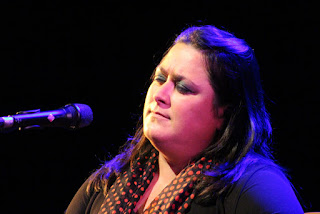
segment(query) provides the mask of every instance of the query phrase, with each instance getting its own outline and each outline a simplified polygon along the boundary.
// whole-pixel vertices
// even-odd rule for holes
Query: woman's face
[[[203,56],[201,52],[189,45],[182,43],[176,43],[171,49],[158,66],[155,71],[153,82],[150,86],[145,100],[143,116],[143,126],[144,134],[157,149],[167,158],[182,159],[190,159],[198,154],[209,145],[217,129],[221,127],[223,119],[219,116],[223,114],[223,108],[214,109],[213,105],[216,96],[210,83]]]

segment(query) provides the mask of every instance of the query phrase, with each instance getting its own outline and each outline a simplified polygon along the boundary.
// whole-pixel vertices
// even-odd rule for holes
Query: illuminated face
[[[216,130],[221,127],[223,120],[219,115],[222,115],[224,109],[220,108],[214,109],[215,94],[209,80],[204,58],[201,52],[189,45],[182,43],[178,43],[174,45],[155,70],[154,79],[148,90],[144,105],[143,122],[143,127],[144,133],[156,149],[169,159],[189,160],[198,154],[209,145],[215,134]]]

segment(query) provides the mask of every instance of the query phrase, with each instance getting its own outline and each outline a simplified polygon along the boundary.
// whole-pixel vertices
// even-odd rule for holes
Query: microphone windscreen
[[[76,106],[80,114],[80,120],[79,124],[77,128],[80,128],[88,126],[93,120],[93,114],[92,110],[88,105],[84,104],[75,103],[72,105]]]

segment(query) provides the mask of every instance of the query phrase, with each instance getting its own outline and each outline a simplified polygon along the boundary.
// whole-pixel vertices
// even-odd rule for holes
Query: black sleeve
[[[300,204],[294,192],[290,182],[283,173],[279,170],[272,167],[268,167],[259,170],[252,174],[246,181],[240,193],[238,202],[236,208],[236,213],[239,214],[245,213],[250,214],[248,213],[256,214],[263,213],[294,214],[302,214],[304,213]]]
[[[92,191],[88,194],[86,191],[86,186],[87,188],[88,181],[87,181],[82,184],[82,185],[77,192],[70,203],[66,211],[65,210],[65,214],[85,214],[98,213],[100,207],[104,200],[104,197],[102,192],[96,192]]]

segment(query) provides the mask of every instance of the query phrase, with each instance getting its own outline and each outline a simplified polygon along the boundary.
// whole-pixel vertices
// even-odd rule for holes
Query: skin
[[[175,177],[189,162],[193,158],[206,148],[214,137],[216,130],[222,126],[223,120],[222,116],[224,108],[217,106],[215,110],[213,105],[216,96],[209,80],[205,62],[201,52],[190,45],[182,43],[176,43],[170,50],[158,66],[155,71],[154,79],[148,90],[145,102],[143,115],[144,133],[145,135],[159,152],[159,173],[154,178],[146,192],[138,203],[136,208],[138,208],[146,202],[145,209],[161,191],[166,186],[172,181]]]

